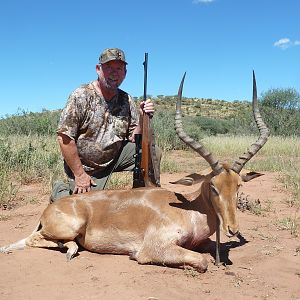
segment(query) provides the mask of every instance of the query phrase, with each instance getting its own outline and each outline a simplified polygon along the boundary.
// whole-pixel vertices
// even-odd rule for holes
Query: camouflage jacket
[[[85,171],[91,174],[97,171],[101,171],[111,164],[118,154],[124,140],[129,138],[139,122],[139,113],[131,97],[125,92],[119,89],[117,95],[108,102],[97,92],[92,82],[81,86],[74,91],[69,97],[68,101],[61,115],[57,133],[62,133],[68,136],[76,142],[79,155]]]

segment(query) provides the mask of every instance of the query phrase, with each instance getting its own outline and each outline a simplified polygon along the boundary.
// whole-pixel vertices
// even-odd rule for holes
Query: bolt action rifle
[[[149,115],[144,112],[142,122],[142,134],[135,134],[136,153],[135,154],[135,166],[133,172],[133,188],[140,187],[147,187],[160,186],[159,177],[159,167],[154,168],[153,166],[154,164],[159,165],[156,158],[154,139],[153,133],[150,127],[150,120]],[[144,68],[144,90],[143,101],[145,102],[147,99],[147,73],[148,57],[148,53],[145,53]]]

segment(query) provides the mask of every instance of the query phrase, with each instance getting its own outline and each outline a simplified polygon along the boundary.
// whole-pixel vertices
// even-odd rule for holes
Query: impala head
[[[258,140],[250,146],[248,150],[242,155],[230,166],[226,164],[221,164],[218,160],[213,157],[212,153],[207,150],[201,142],[197,142],[188,136],[184,131],[182,126],[181,107],[182,92],[185,76],[183,76],[178,93],[178,99],[176,105],[175,128],[176,132],[180,139],[204,158],[209,164],[212,170],[210,177],[210,181],[206,183],[209,188],[206,187],[206,194],[212,204],[220,222],[220,226],[225,234],[230,237],[239,234],[239,228],[236,214],[237,202],[237,192],[243,181],[248,181],[263,174],[252,172],[245,175],[240,175],[240,173],[245,164],[261,149],[268,139],[269,134],[269,130],[263,121],[257,106],[257,96],[255,76],[253,71],[253,98],[252,102],[254,118],[260,133]]]
[[[225,234],[229,237],[239,234],[239,227],[237,218],[236,214],[237,202],[237,194],[238,190],[242,183],[242,180],[240,176],[225,165],[224,165],[221,173],[212,177],[209,183],[209,201],[211,202],[220,222],[220,226]]]

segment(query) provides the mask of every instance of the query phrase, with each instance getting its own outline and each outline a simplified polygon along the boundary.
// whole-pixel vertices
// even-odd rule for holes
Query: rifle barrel
[[[146,101],[147,99],[147,76],[148,60],[148,53],[145,53],[145,58],[143,63],[144,67],[144,89],[143,100]]]

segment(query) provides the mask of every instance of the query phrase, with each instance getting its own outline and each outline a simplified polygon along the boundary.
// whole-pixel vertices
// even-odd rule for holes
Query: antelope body
[[[223,230],[227,235],[231,236],[238,233],[238,223],[236,219],[236,201],[235,197],[238,187],[241,183],[241,177],[231,170],[226,170],[218,176],[213,178],[213,184],[211,180],[211,174],[204,176],[204,181],[198,192],[185,196],[168,191],[161,188],[141,188],[130,190],[113,190],[97,191],[65,197],[49,205],[42,214],[40,221],[40,229],[34,232],[26,239],[1,249],[3,253],[26,246],[35,247],[53,247],[64,246],[68,248],[67,257],[69,261],[76,253],[78,248],[77,243],[89,251],[101,253],[126,254],[141,264],[151,263],[182,267],[191,266],[200,271],[204,271],[207,267],[207,262],[201,254],[190,250],[198,248],[200,244],[216,231],[216,212],[220,217]],[[219,190],[222,198],[222,204],[219,200],[215,190]],[[212,183],[214,187],[210,187]]]
[[[218,226],[216,220],[219,220],[222,231],[229,237],[237,235],[239,231],[236,211],[237,205],[237,191],[242,182],[250,180],[263,174],[254,173],[243,175],[239,174],[244,165],[263,145],[267,141],[268,131],[256,110],[254,115],[260,129],[260,139],[252,146],[256,151],[247,152],[236,161],[232,167],[220,164],[202,145],[195,142],[182,131],[180,103],[183,83],[182,79],[177,107],[176,128],[179,137],[208,161],[212,169],[210,173],[201,177],[202,184],[199,190],[189,195],[178,194],[161,188],[140,188],[129,190],[111,190],[97,191],[65,197],[49,205],[42,214],[39,225],[33,233],[26,238],[13,244],[0,248],[0,252],[8,252],[26,247],[66,247],[68,261],[78,252],[78,244],[90,251],[100,253],[125,254],[141,264],[157,264],[175,267],[190,266],[201,272],[205,271],[207,267],[207,261],[201,254],[192,250],[197,248],[215,232]],[[255,104],[256,92],[256,85],[253,100]]]

